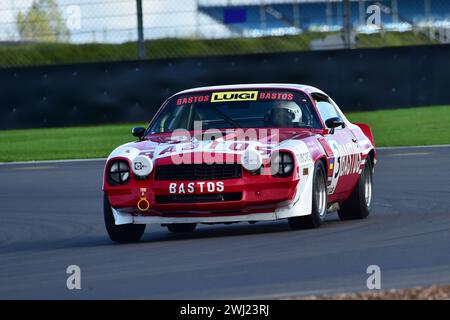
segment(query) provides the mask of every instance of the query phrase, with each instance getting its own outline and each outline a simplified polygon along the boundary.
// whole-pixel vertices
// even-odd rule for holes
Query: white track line
[[[20,165],[24,164],[28,165],[33,164],[49,164],[66,163],[87,162],[91,162],[106,161],[106,158],[93,158],[91,159],[76,159],[56,160],[50,160],[28,161],[8,162],[0,162],[0,166],[5,165]]]
[[[387,150],[406,149],[420,149],[439,148],[450,148],[450,144],[444,144],[440,145],[429,145],[411,146],[405,146],[387,147],[378,147],[375,149],[380,150]]]
[[[17,165],[26,164],[28,165],[33,164],[37,164],[68,163],[85,162],[89,162],[106,161],[106,158],[93,158],[91,159],[77,159],[55,160],[48,160],[30,161],[8,162],[0,162],[0,166],[5,165]],[[444,148],[450,148],[450,144],[445,144],[441,145],[432,145],[410,146],[386,147],[377,147],[376,150],[389,150],[412,149],[421,149]]]

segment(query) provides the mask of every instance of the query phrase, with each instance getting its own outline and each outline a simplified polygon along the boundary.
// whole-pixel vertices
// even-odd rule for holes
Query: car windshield
[[[304,92],[290,90],[268,89],[255,89],[253,90],[206,91],[183,94],[172,97],[163,107],[149,127],[149,132],[153,133],[172,132],[178,129],[193,130],[198,127],[200,120],[202,129],[250,128],[272,127],[283,128],[321,128],[316,112],[310,100]]]

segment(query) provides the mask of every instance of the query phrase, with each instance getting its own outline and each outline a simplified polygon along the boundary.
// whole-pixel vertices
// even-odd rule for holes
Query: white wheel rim
[[[318,171],[316,176],[315,179],[315,186],[316,184],[315,193],[315,199],[317,207],[317,209],[321,218],[324,218],[326,211],[327,200],[326,193],[326,188],[322,171]]]
[[[372,199],[372,177],[370,173],[370,168],[366,165],[364,177],[364,188],[365,202],[368,208],[370,207]]]

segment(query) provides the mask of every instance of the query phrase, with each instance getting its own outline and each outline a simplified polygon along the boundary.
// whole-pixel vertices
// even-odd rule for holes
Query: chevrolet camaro
[[[167,227],[170,232],[193,232],[198,224],[272,221],[286,219],[292,229],[317,228],[324,222],[327,212],[337,212],[340,220],[363,219],[369,215],[372,205],[373,174],[376,163],[376,148],[370,128],[366,124],[350,122],[337,105],[325,92],[311,86],[292,84],[250,84],[204,87],[182,91],[167,99],[146,128],[136,127],[131,130],[137,140],[117,147],[108,157],[104,170],[103,188],[104,192],[104,218],[107,232],[112,240],[118,242],[139,241],[147,224],[157,224]]]

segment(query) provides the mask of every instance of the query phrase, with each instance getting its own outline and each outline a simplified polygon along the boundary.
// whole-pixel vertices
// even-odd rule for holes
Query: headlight
[[[249,149],[242,155],[241,159],[241,163],[243,167],[247,170],[251,172],[253,172],[261,168],[263,162],[262,157],[260,153],[253,149]]]
[[[271,174],[276,177],[287,177],[293,174],[295,163],[293,157],[290,152],[278,152],[272,155],[271,166]]]
[[[127,161],[121,160],[117,160],[112,163],[109,168],[108,177],[108,183],[111,185],[122,185],[127,183],[129,179],[130,175],[130,169]]]
[[[139,177],[145,177],[149,175],[153,169],[153,163],[151,159],[149,157],[140,155],[136,157],[135,157],[132,162],[132,169],[134,174]]]

